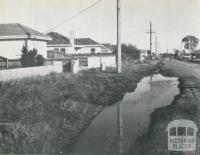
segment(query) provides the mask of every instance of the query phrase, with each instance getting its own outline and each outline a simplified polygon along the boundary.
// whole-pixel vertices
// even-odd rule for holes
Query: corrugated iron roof
[[[46,34],[48,35],[53,39],[50,41],[48,41],[48,44],[51,45],[66,44],[70,44],[70,39],[67,37],[56,32],[50,32]],[[101,45],[101,44],[89,38],[76,38],[75,41],[75,45]]]
[[[45,37],[48,41],[50,38],[50,37],[38,31],[32,29],[21,24],[17,23],[11,23],[7,24],[0,24],[0,37],[8,36],[12,36],[14,39],[14,36],[22,36],[26,35],[33,36],[43,37],[43,40]]]
[[[56,32],[50,32],[46,34],[52,38],[53,39],[49,41],[46,43],[52,45],[59,44],[70,44],[70,39]]]
[[[99,45],[101,44],[89,38],[78,38],[76,39],[75,40],[75,45]]]

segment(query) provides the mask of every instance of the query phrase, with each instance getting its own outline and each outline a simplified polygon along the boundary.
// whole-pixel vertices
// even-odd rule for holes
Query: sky
[[[149,28],[149,22],[152,21],[152,28],[156,33],[152,35],[153,45],[153,51],[155,48],[155,38],[157,35],[158,45],[158,50],[161,52],[171,51],[175,48],[180,48],[182,38],[188,35],[194,35],[200,39],[200,0],[121,0],[121,18],[122,26],[121,24],[122,42],[125,43],[130,43],[141,49],[149,49],[149,34],[145,33]],[[98,0],[0,0],[0,23],[19,23],[44,33],[48,30],[72,16],[83,9],[96,2]],[[116,44],[116,0],[103,0],[101,2],[75,18],[57,28],[52,30],[52,31],[60,33],[68,37],[70,30],[75,30],[75,38],[86,37],[91,38],[101,43],[109,43]]]

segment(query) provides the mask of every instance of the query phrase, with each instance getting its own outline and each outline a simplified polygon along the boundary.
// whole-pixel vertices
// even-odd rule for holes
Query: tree
[[[177,49],[173,49],[174,53],[174,57],[177,58],[178,58],[181,51],[180,51]]]
[[[31,67],[36,66],[36,62],[37,50],[35,49],[31,50],[28,52],[28,66]]]
[[[122,60],[126,60],[130,61],[132,60],[136,60],[140,58],[140,50],[135,47],[134,45],[130,44],[123,44],[121,45],[122,51]],[[113,46],[113,52],[116,53],[117,51],[117,47],[115,46]]]
[[[20,60],[23,67],[27,67],[28,65],[28,51],[26,47],[24,46],[23,45],[21,59]]]
[[[37,66],[41,66],[44,65],[45,58],[41,55],[37,55],[36,58],[36,64]]]
[[[44,65],[44,62],[45,60],[42,55],[38,55],[37,52],[37,50],[35,49],[28,51],[28,49],[24,46],[23,45],[21,58],[20,60],[23,67],[27,67],[40,66]]]
[[[190,35],[187,36],[182,39],[182,43],[184,43],[184,48],[187,49],[195,49],[197,47],[199,43],[199,39],[197,37]]]

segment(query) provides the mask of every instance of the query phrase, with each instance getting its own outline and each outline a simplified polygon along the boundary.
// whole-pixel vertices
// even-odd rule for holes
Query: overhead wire
[[[81,14],[85,12],[89,9],[96,5],[102,1],[104,0],[99,0],[94,3],[90,5],[84,9],[83,9],[77,13],[66,19],[60,23],[49,29],[45,32],[45,33],[49,32],[57,28],[58,27],[59,27],[67,22],[68,22],[73,19],[80,15]]]

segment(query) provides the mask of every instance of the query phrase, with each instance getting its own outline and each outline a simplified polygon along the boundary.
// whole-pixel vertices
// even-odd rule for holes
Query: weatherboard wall
[[[36,49],[37,49],[38,53],[39,54],[40,54],[45,58],[47,58],[47,43],[43,41],[33,40],[28,40],[28,48],[29,50]]]
[[[2,41],[1,39],[0,44],[0,56],[10,59],[16,59],[20,58],[22,53],[21,52],[22,48],[25,44],[25,40],[8,40]],[[38,54],[44,55],[42,56],[45,58],[47,58],[47,51],[46,42],[42,41],[33,40],[29,40],[27,41],[28,49],[31,50],[34,48],[38,50]]]

